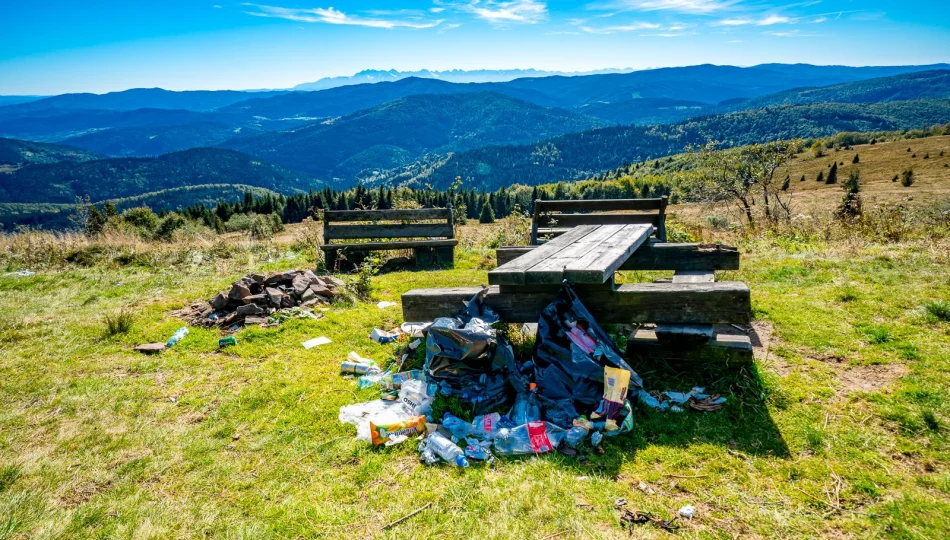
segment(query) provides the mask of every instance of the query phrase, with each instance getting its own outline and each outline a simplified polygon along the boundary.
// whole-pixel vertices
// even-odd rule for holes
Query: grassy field
[[[752,291],[758,357],[753,367],[738,370],[707,366],[684,370],[643,362],[635,366],[648,389],[686,389],[697,384],[728,397],[727,407],[716,413],[656,413],[637,408],[635,432],[606,442],[603,456],[590,451],[583,459],[557,455],[499,460],[494,468],[423,467],[413,444],[374,449],[354,439],[355,428],[337,422],[339,406],[377,398],[378,390],[360,390],[338,374],[339,362],[352,350],[386,364],[394,349],[368,340],[369,331],[401,322],[400,308],[378,309],[376,300],[395,300],[408,288],[482,284],[493,261],[487,243],[512,224],[464,226],[455,270],[392,271],[375,277],[375,301],[329,308],[320,321],[292,320],[276,328],[240,330],[236,347],[218,351],[216,331],[195,328],[178,346],[155,358],[135,354],[132,345],[167,339],[182,323],[169,313],[196,298],[207,298],[247,272],[314,267],[306,226],[293,227],[273,242],[250,243],[237,237],[166,248],[174,253],[155,254],[155,246],[134,242],[106,247],[75,239],[48,244],[7,237],[4,273],[34,262],[35,276],[0,275],[0,538],[343,537],[416,538],[627,538],[614,502],[670,520],[685,503],[698,507],[695,519],[678,521],[682,537],[856,537],[939,538],[950,529],[950,312],[950,243],[944,235],[883,244],[845,235],[833,240],[790,234],[741,239],[742,269],[718,277],[747,282]],[[104,317],[124,309],[134,314],[130,333],[106,336]],[[72,250],[86,254],[62,265],[41,254]],[[300,342],[316,336],[330,337],[332,344],[305,351]],[[637,538],[669,535],[647,523],[632,531]],[[624,281],[653,280],[654,273],[625,273]],[[425,506],[417,515],[386,530],[382,526]]]

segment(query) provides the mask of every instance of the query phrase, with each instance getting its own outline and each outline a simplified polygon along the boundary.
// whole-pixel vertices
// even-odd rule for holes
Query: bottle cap
[[[537,387],[536,383],[530,383],[529,386],[529,390],[532,391],[536,391]]]
[[[470,466],[468,461],[465,457],[460,455],[456,457],[456,465],[460,467],[466,467]]]

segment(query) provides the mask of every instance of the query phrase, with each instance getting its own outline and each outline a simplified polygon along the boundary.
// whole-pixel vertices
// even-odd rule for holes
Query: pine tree
[[[855,154],[855,155],[852,161],[853,164],[858,164],[859,162],[859,154]]]
[[[495,223],[495,216],[491,206],[487,199],[486,202],[483,204],[479,218],[479,222],[484,224]]]
[[[103,209],[104,216],[107,220],[118,216],[119,215],[115,204],[110,201],[104,204]]]
[[[819,171],[819,172],[816,179],[817,182],[823,182],[824,180],[824,171]]]
[[[914,182],[914,174],[912,168],[908,168],[901,172],[901,182],[902,186],[906,187],[910,187]]]
[[[95,236],[101,233],[104,228],[106,223],[106,219],[96,206],[91,206],[85,225],[86,234],[90,236]]]
[[[787,175],[783,182],[781,186],[781,190],[784,191],[788,191],[788,190],[790,186],[790,175]]]
[[[834,163],[831,168],[829,172],[828,176],[825,182],[827,184],[837,184],[837,177],[838,167],[837,163]]]
[[[845,193],[839,206],[836,212],[836,216],[842,219],[853,219],[861,216],[862,212],[862,203],[860,195],[859,172],[856,168],[852,168],[848,179],[842,185]]]

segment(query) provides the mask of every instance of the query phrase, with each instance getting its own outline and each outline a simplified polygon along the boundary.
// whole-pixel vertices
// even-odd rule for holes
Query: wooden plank
[[[327,244],[319,247],[324,251],[334,251],[342,249],[361,250],[371,251],[374,250],[390,250],[420,248],[428,248],[451,247],[457,245],[458,239],[444,239],[442,240],[427,240],[403,241],[352,243],[332,244]]]
[[[640,211],[659,210],[662,203],[660,198],[645,198],[643,199],[601,199],[579,200],[540,200],[540,206],[536,205],[536,209],[542,212],[557,211]]]
[[[571,245],[525,271],[525,285],[559,285],[566,277],[564,271],[566,267],[589,252],[597,249],[609,241],[615,235],[624,229],[625,225],[602,225],[595,228],[588,234],[572,243]],[[606,279],[590,283],[604,283]]]
[[[750,293],[747,285],[737,282],[718,282],[701,284],[662,284],[648,283],[624,284],[613,290],[578,290],[577,294],[599,323],[677,323],[681,324],[748,323],[751,317]],[[423,289],[411,290],[402,295],[403,316],[406,321],[430,321],[440,317],[456,315],[466,301],[470,300],[481,289],[469,288]],[[498,287],[491,287],[484,300],[507,322],[536,322],[540,312],[556,297],[556,292],[518,293],[501,293]]]
[[[574,283],[602,283],[614,273],[648,238],[653,227],[643,225],[625,225],[606,241],[576,260],[568,263],[564,270],[564,278]]]
[[[436,237],[447,238],[454,235],[452,228],[449,224],[418,224],[404,225],[398,224],[338,225],[332,224],[326,226],[326,236],[330,239],[415,238],[425,238]]]
[[[576,240],[585,236],[596,228],[593,226],[582,226],[574,229],[558,238],[539,247],[526,254],[495,269],[488,273],[489,283],[495,285],[525,285],[525,271],[531,268],[546,259],[554,256],[560,251],[568,247]]]
[[[692,243],[663,243],[650,241],[642,246],[621,266],[619,270],[735,270],[739,269],[739,253],[735,248],[727,246],[703,245]],[[537,248],[537,246],[498,247],[496,254],[500,266]]]
[[[325,211],[325,217],[331,222],[356,221],[409,221],[443,219],[448,220],[452,215],[450,208],[424,208],[422,209],[400,209],[378,210],[335,210]]]
[[[713,270],[677,270],[672,277],[672,283],[709,283],[715,281],[715,275]]]
[[[675,364],[704,363],[714,362],[718,363],[744,365],[751,364],[754,360],[750,337],[718,334],[706,343],[688,346],[674,346],[662,342],[653,331],[646,329],[638,329],[628,339],[626,354],[635,370],[645,371],[647,366],[655,366],[658,361]]]
[[[623,213],[605,214],[601,213],[585,214],[555,214],[545,213],[539,216],[538,223],[540,228],[568,228],[583,225],[624,224],[649,224],[656,225],[658,220],[658,214],[639,214]]]

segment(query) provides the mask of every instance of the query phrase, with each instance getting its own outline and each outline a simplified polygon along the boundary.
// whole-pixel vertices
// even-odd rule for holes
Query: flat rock
[[[221,292],[209,301],[210,305],[216,310],[222,310],[226,308],[229,300],[227,292]]]
[[[254,273],[256,274],[251,274],[247,277],[254,281],[256,283],[261,284],[264,282],[265,278],[264,274],[260,274]]]
[[[321,284],[311,283],[309,290],[318,296],[329,297],[335,296],[331,289]]]
[[[289,295],[284,295],[281,299],[281,308],[290,308],[295,306],[296,304],[295,300]]]
[[[269,321],[267,317],[257,316],[247,316],[244,321],[245,325],[258,325],[265,324]]]
[[[293,278],[292,285],[294,290],[298,295],[302,295],[308,288],[310,284],[311,279],[304,275],[299,275]]]
[[[166,346],[165,343],[148,343],[144,344],[141,344],[134,347],[134,350],[140,352],[144,354],[158,354],[165,350]]]
[[[330,288],[333,289],[345,287],[345,282],[338,278],[331,276],[325,276],[321,278],[325,285]]]
[[[269,305],[270,299],[268,295],[262,293],[249,296],[242,299],[245,304],[256,304],[260,306],[265,307]]]
[[[280,307],[282,302],[282,297],[284,297],[285,293],[279,289],[270,287],[267,287],[264,292],[267,296],[271,306],[276,307]]]
[[[242,300],[246,297],[252,294],[248,286],[242,281],[238,281],[233,284],[228,296],[231,299],[238,300]]]
[[[235,313],[241,316],[256,315],[260,315],[264,313],[264,309],[259,306],[255,304],[249,304],[238,307]]]
[[[306,288],[301,295],[301,301],[305,303],[316,299],[317,295],[311,288]]]

